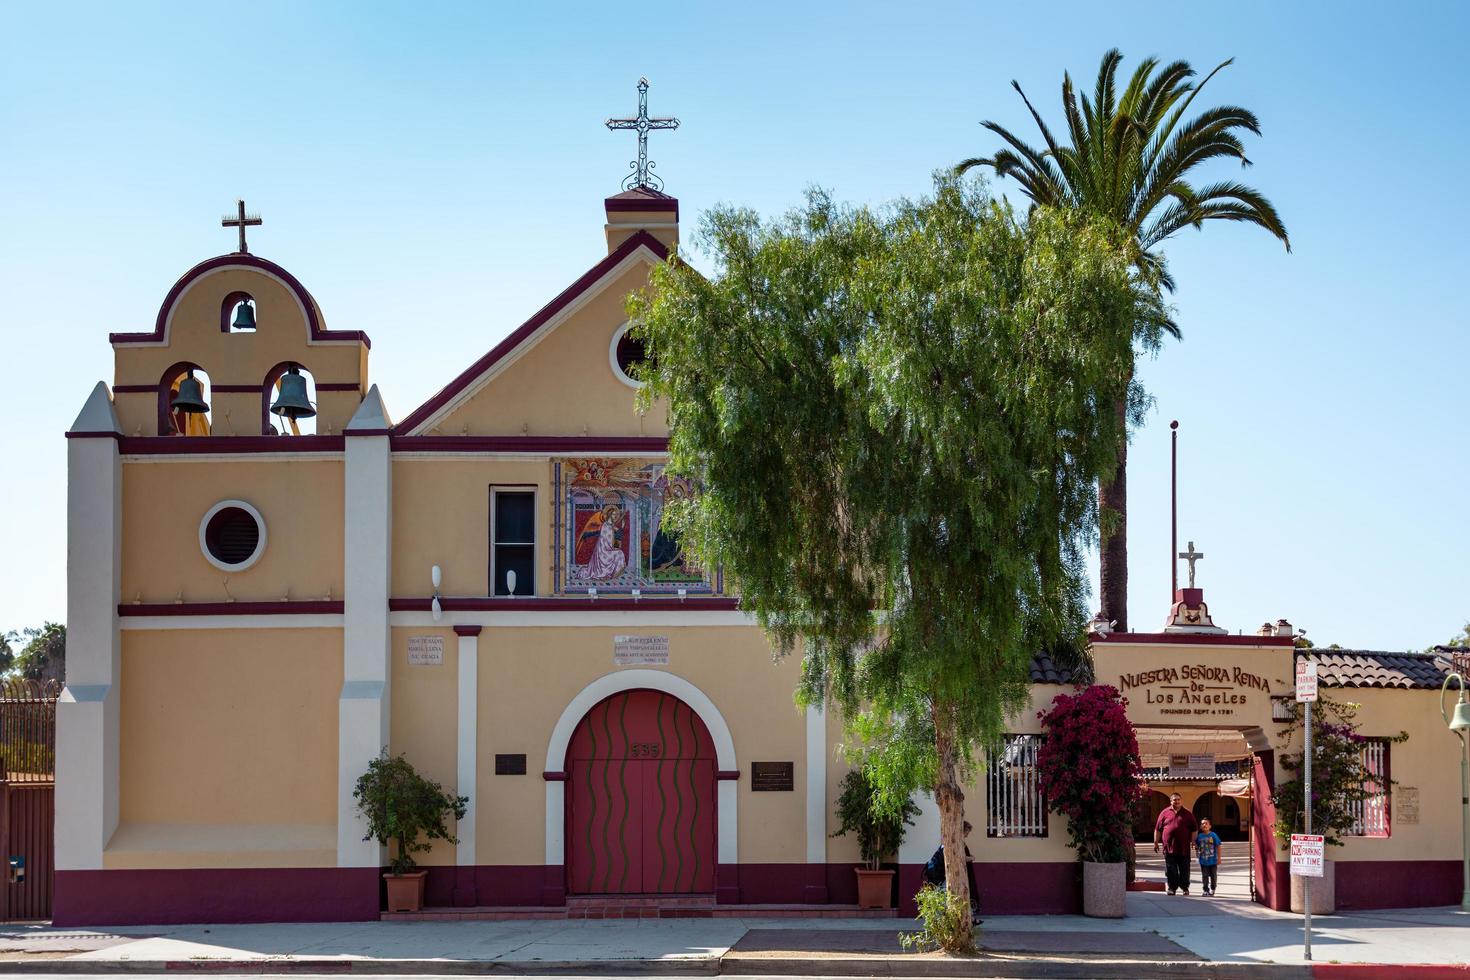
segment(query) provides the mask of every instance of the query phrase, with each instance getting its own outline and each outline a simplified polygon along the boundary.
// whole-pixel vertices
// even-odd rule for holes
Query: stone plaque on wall
[[[794,762],[751,762],[751,791],[772,791],[789,792],[794,790]]]
[[[1419,791],[1417,787],[1399,786],[1392,791],[1395,809],[1395,821],[1399,824],[1419,824]]]
[[[614,664],[618,666],[667,666],[669,662],[669,638],[664,636],[618,635],[614,639]]]
[[[525,775],[527,770],[527,756],[523,754],[495,754],[495,775]]]
[[[444,640],[442,636],[432,635],[421,635],[408,637],[408,664],[412,666],[437,666],[443,664]]]

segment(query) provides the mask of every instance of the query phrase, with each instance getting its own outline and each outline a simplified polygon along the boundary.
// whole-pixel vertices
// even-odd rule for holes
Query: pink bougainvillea
[[[1133,807],[1144,796],[1136,732],[1126,713],[1126,702],[1115,687],[1095,684],[1072,695],[1057,695],[1048,711],[1039,713],[1044,734],[1037,761],[1041,785],[1050,807],[1067,817],[1071,842],[1084,861],[1119,862],[1125,860],[1125,841],[1130,831]]]

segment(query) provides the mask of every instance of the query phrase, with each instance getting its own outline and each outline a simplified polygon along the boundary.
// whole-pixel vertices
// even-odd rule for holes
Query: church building
[[[567,247],[588,253],[588,270],[424,403],[400,416],[369,376],[370,337],[360,329],[334,329],[306,286],[310,269],[289,270],[248,250],[244,204],[234,219],[239,248],[196,264],[167,289],[151,326],[112,335],[114,377],[95,386],[68,433],[68,681],[58,709],[55,924],[68,926],[137,923],[379,919],[385,852],[365,835],[352,793],[357,779],[385,748],[469,801],[466,813],[422,860],[431,909],[570,911],[609,896],[676,897],[692,915],[756,905],[839,908],[856,903],[856,842],[832,835],[843,762],[841,718],[793,706],[799,663],[779,660],[718,569],[698,568],[660,521],[666,503],[698,488],[666,471],[665,410],[635,410],[637,343],[628,337],[624,302],[679,240],[680,203],[641,178],[603,201],[601,245],[593,225],[568,230]],[[1160,632],[1094,635],[1095,679],[1122,688],[1161,790],[1171,764],[1251,843],[1258,901],[1286,906],[1286,855],[1270,834],[1282,700],[1291,696],[1295,651],[1289,625],[1241,635],[1211,628],[1200,590],[1182,588]],[[1451,903],[1459,901],[1458,742],[1435,708],[1447,660],[1342,652],[1323,659],[1323,682],[1362,704],[1365,733],[1410,736],[1376,756],[1394,788],[1378,795],[1336,862],[1339,908]],[[967,794],[977,879],[985,913],[1076,911],[1079,873],[1060,815],[1048,814],[1032,771],[1040,711],[1073,680],[1038,656],[1032,707],[1015,718],[1013,736]],[[939,831],[934,804],[926,797],[897,857],[896,903],[907,910]]]

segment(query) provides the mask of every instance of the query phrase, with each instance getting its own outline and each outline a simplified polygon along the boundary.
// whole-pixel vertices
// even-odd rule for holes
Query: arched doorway
[[[639,689],[616,693],[593,706],[579,723],[568,744],[566,759],[566,869],[569,894],[713,892],[716,860],[716,750],[709,733],[699,716],[684,702],[665,692]]]
[[[1169,804],[1169,796],[1157,790],[1151,790],[1135,804],[1132,825],[1135,842],[1152,842],[1154,830],[1159,815]]]

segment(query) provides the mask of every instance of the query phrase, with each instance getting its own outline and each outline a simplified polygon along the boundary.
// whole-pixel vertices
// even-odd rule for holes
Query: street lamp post
[[[1460,764],[1462,799],[1462,833],[1463,837],[1462,858],[1462,911],[1470,914],[1470,739],[1466,739],[1470,731],[1470,702],[1467,703],[1466,680],[1461,674],[1452,672],[1446,677],[1441,689],[1441,712],[1448,726],[1461,739],[1462,747]],[[1444,698],[1451,679],[1457,682],[1459,694],[1452,714],[1445,712]]]

